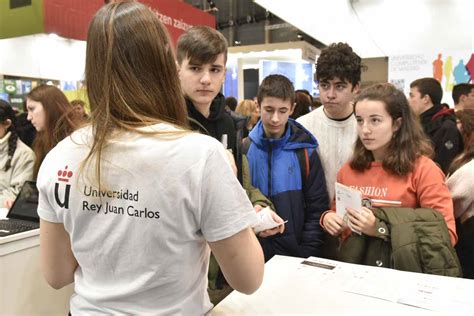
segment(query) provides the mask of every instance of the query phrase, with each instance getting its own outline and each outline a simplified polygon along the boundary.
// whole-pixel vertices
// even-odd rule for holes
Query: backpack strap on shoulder
[[[301,177],[303,186],[303,188],[306,181],[306,180],[309,176],[310,172],[310,168],[309,153],[307,148],[301,148],[296,151],[296,154],[299,162],[301,173]]]

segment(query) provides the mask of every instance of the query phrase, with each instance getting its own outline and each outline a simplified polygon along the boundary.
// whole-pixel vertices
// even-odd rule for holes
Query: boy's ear
[[[360,92],[361,91],[360,86],[360,82],[359,82],[354,85],[352,90],[355,95],[358,95]]]
[[[427,104],[432,103],[431,98],[428,94],[425,94],[422,98],[422,99],[426,105]]]
[[[289,115],[292,115],[296,107],[296,102],[294,102],[290,108]]]
[[[227,67],[224,67],[222,79],[222,84],[224,84],[226,77]]]

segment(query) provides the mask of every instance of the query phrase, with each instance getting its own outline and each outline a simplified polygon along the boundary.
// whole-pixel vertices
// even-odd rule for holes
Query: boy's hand
[[[264,238],[275,235],[275,234],[280,233],[280,234],[284,232],[285,228],[284,220],[280,217],[273,211],[270,211],[270,213],[272,217],[273,220],[278,223],[282,223],[280,225],[272,229],[270,229],[263,231],[258,234],[259,237]]]

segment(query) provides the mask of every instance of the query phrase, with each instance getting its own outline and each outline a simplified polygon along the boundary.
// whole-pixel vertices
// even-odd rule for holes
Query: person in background
[[[328,207],[329,201],[325,183],[324,173],[317,150],[318,144],[315,138],[301,125],[289,117],[294,109],[295,103],[294,87],[288,79],[281,75],[270,75],[264,79],[259,87],[257,96],[261,115],[261,119],[249,134],[249,143],[244,150],[249,163],[252,185],[257,188],[272,201],[279,216],[287,221],[285,233],[266,238],[260,238],[260,242],[264,251],[266,262],[275,255],[283,255],[300,257],[319,256],[321,252],[323,240],[323,233],[318,224],[321,213]]]
[[[260,114],[259,109],[255,101],[248,99],[244,99],[246,100],[241,101],[236,108],[235,112],[245,117],[246,117],[246,122],[244,131],[243,136],[243,138],[247,137],[249,133],[258,121],[260,117]]]
[[[76,125],[80,126],[82,124],[88,121],[89,118],[85,110],[86,103],[82,100],[78,99],[75,99],[70,102],[73,108],[74,118]]]
[[[10,208],[25,181],[33,180],[33,168],[35,157],[33,151],[19,139],[16,129],[16,116],[11,106],[5,101],[0,99],[0,208]]]
[[[441,103],[441,105],[442,109],[446,110],[450,110],[453,114],[454,113],[454,109],[450,109],[449,104],[445,103]]]
[[[34,168],[34,177],[36,178],[41,164],[47,153],[60,141],[72,133],[76,126],[74,119],[72,107],[63,92],[54,86],[48,85],[39,85],[30,91],[27,96],[27,108],[28,114],[27,118],[35,128],[37,133],[33,145],[33,150],[36,156]]]
[[[460,129],[463,136],[464,148],[463,152],[457,157],[452,162],[446,182],[451,193],[454,205],[454,213],[456,220],[456,226],[459,238],[456,248],[463,271],[463,276],[467,278],[474,279],[474,180],[474,141],[474,109],[467,109],[465,110],[459,110],[456,114],[460,124]]]
[[[295,108],[293,112],[290,117],[293,119],[296,119],[310,112],[310,109],[312,105],[312,97],[307,90],[296,90],[295,93]]]
[[[434,160],[446,174],[449,166],[453,159],[461,152],[463,147],[462,138],[456,126],[456,120],[455,116],[450,109],[447,110],[442,108],[441,101],[443,94],[442,88],[439,82],[433,78],[422,78],[414,81],[410,84],[409,101],[410,106],[414,112],[419,118],[424,131],[431,141],[435,152]]]
[[[230,96],[225,98],[225,109],[229,112],[235,112],[238,104],[238,100],[234,97]]]
[[[48,283],[57,289],[75,282],[75,292],[70,301],[71,315],[125,314],[130,315],[204,315],[212,308],[206,291],[207,281],[206,277],[210,246],[228,281],[234,289],[249,294],[255,291],[262,282],[264,265],[262,251],[250,227],[258,218],[230,167],[222,144],[212,138],[192,132],[187,127],[187,118],[171,42],[165,28],[154,11],[137,1],[117,1],[102,7],[91,20],[87,40],[85,76],[91,111],[91,123],[60,142],[45,158],[38,176],[40,228],[40,254],[42,270]]]
[[[313,100],[312,105],[310,111],[312,111],[320,107],[321,105],[322,107],[322,103],[320,97],[317,97],[313,98]]]
[[[309,130],[316,138],[319,144],[318,149],[326,179],[326,184],[330,200],[334,198],[336,175],[340,169],[352,156],[354,144],[357,138],[357,127],[356,120],[353,114],[353,101],[360,88],[361,74],[361,59],[350,46],[344,43],[337,43],[323,49],[316,65],[315,79],[318,83],[321,101],[324,105],[297,119],[299,123]],[[324,251],[322,257],[333,259],[337,258],[338,240],[325,233]]]
[[[398,216],[404,216],[401,208],[429,208],[442,215],[448,228],[451,244],[455,245],[457,238],[451,197],[444,180],[444,174],[436,164],[429,158],[433,151],[403,93],[390,84],[378,84],[363,90],[354,105],[354,113],[357,120],[357,128],[358,138],[356,142],[352,159],[342,167],[337,176],[338,182],[361,192],[364,199],[370,200],[372,207],[399,208],[393,212],[400,212]],[[377,226],[378,222],[371,208],[365,207],[360,210],[347,209],[347,222],[355,230],[365,235],[384,239],[391,237],[389,229],[380,230]],[[333,208],[322,215],[321,224],[331,235],[347,237],[350,230],[343,218],[336,214]],[[396,240],[393,235],[391,240]]]
[[[18,114],[17,115],[17,132],[19,137],[24,144],[31,148],[33,147],[33,143],[36,135],[36,130],[27,117],[28,117],[27,105],[26,104],[26,98],[23,102],[22,109],[23,111]]]
[[[452,99],[453,97],[455,111],[467,109],[474,109],[474,84],[461,83],[454,86],[452,90]]]

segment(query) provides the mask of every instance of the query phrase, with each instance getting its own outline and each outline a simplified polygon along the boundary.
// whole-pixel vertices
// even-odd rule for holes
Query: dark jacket
[[[377,219],[376,224],[377,236],[373,237],[354,233],[344,242],[341,248],[339,260],[346,262],[391,268],[399,270],[457,277],[461,276],[460,264],[455,251],[451,244],[449,233],[443,216],[435,210],[426,208],[374,208],[373,212]]]
[[[186,99],[187,108],[190,125],[193,130],[198,130],[202,133],[211,136],[219,141],[223,141],[223,135],[227,135],[227,149],[231,150],[234,156],[238,172],[238,179],[242,184],[242,159],[240,151],[245,120],[234,117],[225,111],[225,98],[220,92],[214,99],[211,104],[209,118],[205,117],[196,109],[191,100]]]
[[[324,172],[316,149],[318,145],[316,139],[298,123],[290,118],[284,135],[279,139],[269,139],[264,137],[263,125],[261,121],[257,123],[250,133],[249,137],[251,141],[247,154],[253,186],[257,188],[272,201],[279,216],[288,221],[284,233],[265,238],[259,239],[265,254],[265,260],[268,260],[276,254],[302,257],[319,256],[322,245],[323,232],[318,223],[322,212],[329,208],[329,200],[326,188]],[[310,173],[303,183],[301,170],[296,151],[302,148],[308,148]]]
[[[423,127],[424,131],[430,139],[434,147],[435,154],[434,161],[438,164],[446,175],[452,161],[463,149],[462,137],[456,126],[456,118],[452,111],[445,109],[440,105],[436,105],[431,108],[420,115],[420,120]]]
[[[27,112],[22,112],[24,113],[20,113],[17,117],[17,133],[21,141],[31,148],[36,135],[36,130],[30,121],[27,120]]]

